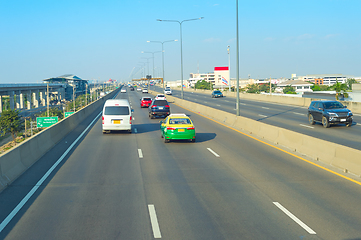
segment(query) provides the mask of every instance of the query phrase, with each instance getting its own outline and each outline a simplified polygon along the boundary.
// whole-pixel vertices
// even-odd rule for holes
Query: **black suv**
[[[153,118],[157,116],[165,116],[165,117],[169,115],[170,113],[170,107],[167,101],[165,100],[153,100],[148,109],[150,119],[151,118]]]
[[[312,101],[308,109],[308,119],[310,124],[313,125],[317,122],[320,122],[327,129],[331,124],[335,124],[344,123],[348,127],[352,126],[353,113],[348,109],[341,103],[337,101]]]

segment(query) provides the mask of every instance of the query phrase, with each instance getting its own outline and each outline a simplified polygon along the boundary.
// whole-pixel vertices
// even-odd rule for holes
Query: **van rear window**
[[[104,115],[129,115],[129,108],[126,106],[106,106],[104,111]]]

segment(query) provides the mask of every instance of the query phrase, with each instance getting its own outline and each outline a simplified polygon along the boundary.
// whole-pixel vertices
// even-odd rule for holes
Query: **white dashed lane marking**
[[[143,154],[141,149],[138,149],[138,152],[139,158],[143,158]]]
[[[309,227],[305,224],[299,219],[285,208],[279,203],[277,202],[273,202],[275,205],[289,217],[293,220],[303,228],[310,234],[316,234],[316,232],[315,232]]]
[[[301,126],[313,129],[314,127],[302,124],[299,125]]]
[[[161,238],[161,234],[159,226],[155,209],[154,205],[150,204],[149,203],[148,208],[150,217],[153,233],[154,238]]]
[[[219,155],[210,148],[207,148],[207,150],[208,150],[217,157],[221,157]]]

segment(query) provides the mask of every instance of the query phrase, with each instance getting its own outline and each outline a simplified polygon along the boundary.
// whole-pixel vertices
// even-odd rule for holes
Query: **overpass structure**
[[[151,79],[145,78],[141,78],[139,79],[132,79],[132,81],[146,81],[151,80],[149,81],[154,80],[160,80],[162,84],[163,82],[163,78],[149,78]]]
[[[20,110],[36,108],[47,105],[47,90],[50,94],[54,94],[58,101],[62,101],[65,96],[65,84],[0,84],[0,114],[9,105],[10,109],[16,109]],[[9,104],[5,103],[3,97],[9,97]],[[26,101],[24,100],[26,95]]]

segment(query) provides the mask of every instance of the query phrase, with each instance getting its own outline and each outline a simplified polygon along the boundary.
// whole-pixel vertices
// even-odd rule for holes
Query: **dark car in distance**
[[[308,109],[308,119],[310,124],[313,125],[317,122],[319,122],[326,128],[330,127],[331,124],[346,124],[347,127],[351,127],[353,119],[353,115],[351,111],[345,106],[341,103],[337,101],[312,101]]]
[[[213,99],[214,98],[223,97],[223,96],[222,92],[218,90],[214,90],[211,95]]]
[[[153,100],[149,107],[148,108],[149,116],[151,119],[156,117],[157,116],[165,116],[165,117],[169,115],[170,113],[170,107],[167,101],[168,100]]]

